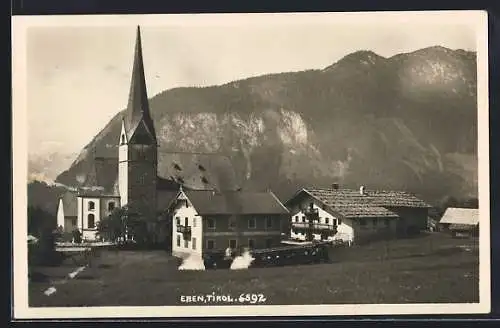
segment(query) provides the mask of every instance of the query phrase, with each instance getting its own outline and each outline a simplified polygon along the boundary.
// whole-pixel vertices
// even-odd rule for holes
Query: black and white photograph
[[[13,17],[13,206],[14,316],[20,318],[279,316],[336,315],[489,313],[490,307],[490,253],[487,13],[479,11],[410,12],[49,16]]]

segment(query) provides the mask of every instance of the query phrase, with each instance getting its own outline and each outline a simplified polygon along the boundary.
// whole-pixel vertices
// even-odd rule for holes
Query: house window
[[[195,227],[196,227],[196,220],[197,222],[196,217],[193,217],[192,222],[192,226]]]
[[[373,226],[377,226],[377,218],[373,218],[372,221]]]
[[[179,226],[180,224],[180,218],[178,217],[176,217],[176,225]]]
[[[122,145],[125,144],[125,135],[122,135],[121,138],[121,143]]]
[[[255,240],[253,239],[249,239],[248,242],[248,247],[251,249],[255,248]]]
[[[234,218],[230,218],[229,221],[229,225],[228,223],[229,228],[235,228],[236,226],[236,222]]]
[[[271,248],[273,242],[272,239],[266,239],[266,248]]]
[[[297,214],[295,217],[295,222],[299,222],[299,217]]]
[[[189,225],[189,218],[187,217],[185,217],[184,225],[187,226]]]
[[[237,245],[237,241],[234,239],[230,239],[229,242],[229,248],[234,249],[236,249]]]
[[[342,223],[341,219],[337,219],[337,225],[339,225],[339,227]]]
[[[94,214],[88,214],[88,228],[91,229],[95,228],[95,218]]]
[[[248,222],[248,228],[253,229],[257,228],[256,227],[256,222],[255,218],[250,218]]]
[[[273,226],[273,222],[272,218],[266,218],[266,228],[272,228]]]
[[[207,249],[211,250],[215,248],[215,241],[213,240],[207,240]]]
[[[181,239],[180,235],[177,235],[177,247],[180,247],[181,243]]]
[[[115,207],[115,202],[109,202],[108,205],[108,211],[113,211]]]
[[[215,227],[215,220],[211,218],[210,217],[207,221],[207,227],[210,229],[214,229]]]
[[[384,221],[386,227],[389,227],[390,225],[390,220],[387,218],[385,218]]]
[[[303,223],[307,221],[306,220],[305,216],[302,216],[302,221]]]
[[[337,224],[337,220],[336,219],[332,219],[332,225],[336,226]]]
[[[186,238],[184,241],[184,248],[188,248],[189,247],[188,242],[189,242]]]
[[[367,224],[365,219],[363,218],[362,217],[359,221],[360,226],[366,226],[366,224]]]
[[[192,249],[195,250],[196,250],[196,239],[194,236],[192,239]]]
[[[329,218],[327,217],[325,217],[325,224],[327,224],[328,226],[329,222]]]
[[[94,210],[95,208],[95,203],[93,201],[89,201],[88,204],[88,210]]]

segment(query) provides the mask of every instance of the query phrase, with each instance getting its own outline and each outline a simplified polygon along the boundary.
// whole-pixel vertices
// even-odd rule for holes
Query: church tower
[[[153,121],[150,114],[145,79],[142,51],[140,28],[137,26],[137,32],[131,82],[127,108],[123,117],[119,142],[119,184],[120,206],[128,205],[132,210],[137,212],[147,222],[152,222],[156,217],[157,168],[157,140]]]

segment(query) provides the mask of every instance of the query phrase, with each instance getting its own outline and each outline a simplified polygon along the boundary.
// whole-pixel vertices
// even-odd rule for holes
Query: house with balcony
[[[303,240],[342,240],[350,243],[359,242],[386,237],[416,233],[426,228],[429,205],[411,193],[400,191],[389,191],[367,190],[362,185],[359,190],[341,189],[336,184],[329,188],[303,188],[285,203],[291,214],[290,231],[290,239]]]
[[[172,229],[172,254],[177,257],[184,258],[190,255],[196,255],[203,256],[210,253],[225,252],[228,248],[236,252],[245,249],[259,249],[279,246],[281,242],[281,230],[282,222],[289,220],[289,213],[287,209],[272,192],[228,191],[202,190],[185,190],[181,188],[170,208],[171,216],[173,220]]]

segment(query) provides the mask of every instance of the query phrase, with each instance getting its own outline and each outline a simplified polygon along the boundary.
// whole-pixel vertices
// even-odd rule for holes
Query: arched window
[[[94,210],[95,208],[95,203],[93,201],[89,201],[88,204],[88,210]]]
[[[125,135],[122,135],[121,138],[121,143],[122,145],[125,144]]]
[[[113,211],[115,207],[115,202],[112,202],[112,201],[108,203],[108,211]]]
[[[94,214],[88,214],[88,228],[90,229],[95,228],[95,218]]]

